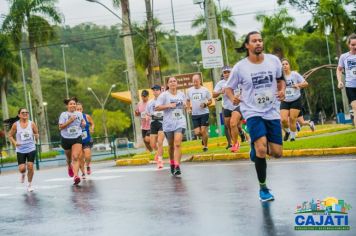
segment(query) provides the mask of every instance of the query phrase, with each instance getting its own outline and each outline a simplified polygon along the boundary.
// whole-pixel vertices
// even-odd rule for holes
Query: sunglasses
[[[231,72],[229,71],[223,71],[223,74],[229,74]]]
[[[21,112],[21,114],[29,114],[29,112]]]

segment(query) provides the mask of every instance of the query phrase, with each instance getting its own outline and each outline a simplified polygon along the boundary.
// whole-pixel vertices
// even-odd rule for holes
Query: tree
[[[27,33],[27,37],[30,49],[30,64],[32,84],[31,84],[34,97],[34,105],[38,121],[39,127],[45,127],[45,118],[41,85],[38,67],[38,59],[37,46],[41,44],[46,43],[54,37],[54,32],[53,28],[47,20],[57,23],[61,23],[61,17],[55,6],[56,0],[9,0],[10,4],[10,11],[3,23],[4,29],[11,33],[16,46],[19,47],[22,39],[22,30],[24,29]],[[47,129],[39,129],[40,133],[40,138],[42,143],[47,143],[48,139]]]
[[[119,110],[115,111],[110,111],[104,110],[106,118],[106,121],[107,127],[109,131],[109,135],[117,135],[117,134],[122,132],[126,129],[130,127],[131,121],[131,120],[126,114]],[[103,127],[102,118],[102,110],[100,109],[94,109],[92,114],[93,120],[94,118],[95,127],[97,127],[95,130],[95,136],[104,136],[104,129],[99,127]]]
[[[293,46],[288,38],[288,36],[296,31],[296,28],[292,25],[294,22],[294,18],[289,15],[287,9],[284,8],[274,14],[270,16],[264,15],[257,15],[256,19],[263,24],[262,30],[261,32],[265,43],[264,43],[266,50],[277,56],[281,59],[286,57],[293,62]]]
[[[0,89],[1,96],[1,104],[3,119],[4,120],[9,118],[8,104],[7,99],[7,84],[10,79],[16,79],[18,71],[17,58],[11,50],[11,45],[10,40],[8,36],[3,34],[0,34],[0,68],[1,90]]]

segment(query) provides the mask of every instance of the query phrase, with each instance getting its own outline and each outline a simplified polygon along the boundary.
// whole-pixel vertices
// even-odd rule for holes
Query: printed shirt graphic
[[[239,84],[242,91],[241,96],[240,108],[243,115],[246,119],[256,116],[262,117],[262,118],[267,120],[280,119],[280,113],[279,109],[280,103],[276,97],[277,89],[277,83],[276,78],[282,77],[282,66],[280,61],[276,56],[269,54],[264,54],[264,60],[262,63],[258,64],[251,63],[247,58],[245,58],[238,62],[233,68],[226,86],[235,89]]]
[[[140,113],[141,127],[142,130],[150,130],[150,118],[147,119],[146,116],[146,108],[148,104],[148,102],[144,103],[142,101],[138,103],[137,108],[138,112]]]
[[[305,79],[298,73],[294,71],[293,70],[289,76],[285,76],[286,85],[285,98],[284,102],[291,102],[297,100],[301,95],[300,89],[297,89],[293,87],[293,85],[301,83],[305,81]]]
[[[19,121],[17,121],[16,124],[17,129],[16,134],[16,142],[21,145],[17,146],[16,147],[16,152],[21,153],[29,153],[35,150],[35,143],[34,136],[32,128],[32,122],[28,120],[28,124],[26,128],[22,128]]]
[[[146,108],[146,112],[150,117],[151,115],[151,123],[156,120],[160,121],[161,123],[163,120],[163,116],[164,112],[162,111],[155,111],[156,103],[157,100],[153,99],[149,101],[147,106]]]
[[[348,52],[341,55],[339,61],[338,66],[344,68],[345,70],[345,80],[346,82],[345,87],[354,88],[356,88],[356,54],[354,55],[350,54],[350,52]]]
[[[163,131],[166,132],[174,131],[180,128],[182,128],[186,129],[186,119],[184,113],[184,104],[186,100],[184,93],[180,91],[178,91],[176,95],[172,95],[169,91],[164,91],[158,98],[156,102],[156,106],[164,105],[172,103],[176,103],[176,108],[172,108],[166,109],[164,110],[163,123]]]
[[[187,99],[189,99],[191,103],[192,109],[192,115],[196,115],[209,114],[209,108],[207,107],[203,108],[202,109],[200,105],[203,103],[207,103],[211,98],[211,95],[208,89],[204,87],[200,87],[199,89],[194,88],[196,87],[192,87],[188,89],[187,94]]]
[[[61,136],[64,138],[69,139],[73,139],[77,138],[82,135],[82,131],[81,122],[83,120],[83,116],[81,112],[76,112],[78,111],[72,112],[71,112],[65,111],[67,112],[62,112],[59,119],[59,124],[63,124],[65,123],[69,120],[70,116],[73,116],[73,114],[76,118],[73,122],[69,124],[66,128],[61,130]]]
[[[233,105],[233,104],[226,94],[223,94],[222,105],[224,109],[227,109],[232,111],[235,110],[238,106]],[[214,92],[219,92],[224,88],[226,87],[227,82],[228,81],[224,79],[222,80],[221,80],[215,85]],[[239,88],[237,87],[238,88],[234,90],[236,90]]]

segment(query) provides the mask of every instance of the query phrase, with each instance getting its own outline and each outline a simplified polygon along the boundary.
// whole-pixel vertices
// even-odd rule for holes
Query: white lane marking
[[[93,177],[94,176],[90,177],[90,180],[105,180],[119,178],[123,177],[121,176],[95,176]]]
[[[34,188],[37,189],[52,189],[64,187],[66,185],[47,185],[43,186],[39,185],[41,186],[34,185]]]
[[[4,190],[11,189],[11,187],[0,187],[0,190]]]
[[[7,197],[13,195],[11,194],[1,194],[0,192],[0,197]]]
[[[137,172],[151,172],[164,170],[169,168],[165,167],[165,168],[158,170],[158,169],[154,167],[149,168],[145,167],[147,168],[136,168],[118,169],[111,169],[99,170],[95,171],[96,174],[109,173],[120,173]]]
[[[45,182],[61,182],[59,181],[66,182],[71,182],[74,180],[71,178],[53,178],[51,179],[46,179]]]
[[[120,178],[123,176],[89,176],[91,177],[86,179],[89,180],[104,180],[111,179]],[[74,180],[71,178],[51,178],[53,179],[48,179],[44,181],[46,182],[71,182]],[[81,181],[86,181],[82,179]]]
[[[356,158],[349,158],[347,159],[320,159],[306,160],[292,161],[284,159],[286,160],[284,161],[276,161],[276,159],[273,160],[268,163],[271,164],[290,164],[307,163],[311,163],[330,162],[351,161],[356,161]],[[253,162],[248,160],[247,162],[243,162],[225,163],[215,163],[215,165],[223,166],[242,165],[251,165],[255,164]],[[194,166],[202,167],[211,166],[213,163],[209,164],[195,164]]]

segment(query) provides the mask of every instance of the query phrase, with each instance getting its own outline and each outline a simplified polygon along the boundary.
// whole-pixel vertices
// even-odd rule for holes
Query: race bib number
[[[153,111],[153,116],[158,117],[163,117],[163,112],[161,111],[155,111],[154,113]]]
[[[356,80],[356,67],[354,67],[350,69],[350,74],[352,79]]]
[[[141,112],[141,119],[146,119],[146,112]]]
[[[285,93],[286,97],[290,97],[295,95],[295,89],[293,88],[286,88],[286,89]]]
[[[86,130],[84,131],[82,131],[82,139],[86,139],[88,136],[88,134]]]
[[[31,133],[24,131],[26,132],[22,132],[20,135],[21,141],[30,141],[32,138],[30,134]]]
[[[193,94],[192,99],[192,100],[197,101],[203,100],[202,99],[202,94],[200,93],[195,93],[197,94]]]
[[[273,103],[273,96],[272,91],[257,91],[255,94],[254,99],[256,106],[260,108],[263,108]]]
[[[68,132],[70,136],[74,136],[78,135],[79,131],[78,127],[74,126],[68,128]]]
[[[173,119],[175,120],[179,120],[183,118],[183,113],[181,109],[177,109],[173,110]]]

